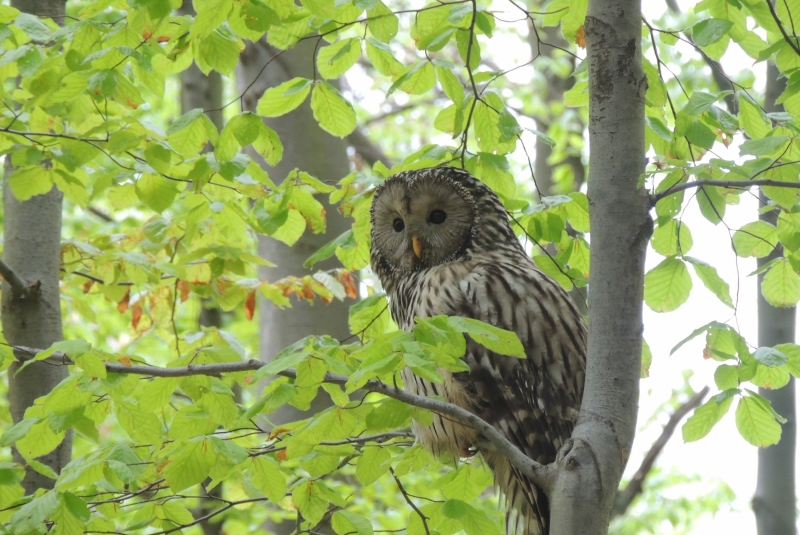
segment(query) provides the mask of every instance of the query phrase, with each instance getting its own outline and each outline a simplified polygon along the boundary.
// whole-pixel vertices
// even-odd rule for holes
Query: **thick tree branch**
[[[35,286],[29,286],[10,266],[0,259],[0,274],[9,284],[15,298],[23,299],[29,296]]]
[[[555,465],[543,465],[529,458],[504,437],[491,425],[474,414],[458,406],[434,399],[412,394],[401,389],[376,380],[370,380],[359,388],[369,392],[379,393],[410,405],[450,417],[454,420],[479,432],[494,449],[504,455],[514,467],[542,487],[547,489],[556,469]],[[213,375],[257,370],[268,364],[259,360],[251,359],[243,362],[200,365],[192,365],[170,368],[147,365],[128,366],[115,362],[104,362],[106,370],[113,373],[145,375],[155,377],[182,377],[196,375]],[[43,350],[20,346],[12,346],[15,356],[21,360],[30,360]],[[69,365],[74,362],[66,353],[56,352],[42,361],[55,365]],[[343,386],[347,384],[349,377],[342,375],[327,373],[321,382]],[[279,371],[276,375],[292,378],[296,378],[296,371],[292,369]]]
[[[693,188],[700,188],[706,186],[711,186],[731,188],[739,188],[744,189],[752,187],[760,187],[767,186],[800,189],[800,182],[797,183],[785,182],[779,180],[765,179],[760,180],[698,180],[676,185],[660,193],[651,196],[652,205],[664,198],[678,192]]]
[[[700,405],[709,391],[710,387],[706,386],[677,409],[670,417],[661,434],[653,444],[643,460],[640,466],[624,489],[618,492],[612,511],[612,517],[620,516],[625,512],[633,501],[642,491],[644,480],[652,469],[657,458],[670,439],[681,420],[692,410]]]

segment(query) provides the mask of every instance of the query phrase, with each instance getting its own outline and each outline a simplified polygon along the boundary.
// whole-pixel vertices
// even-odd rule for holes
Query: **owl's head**
[[[434,168],[400,173],[388,179],[376,190],[372,205],[372,251],[373,263],[380,260],[388,270],[404,272],[430,267],[455,259],[463,254],[477,227],[479,217],[472,194],[459,178],[476,180],[468,174],[452,168]]]

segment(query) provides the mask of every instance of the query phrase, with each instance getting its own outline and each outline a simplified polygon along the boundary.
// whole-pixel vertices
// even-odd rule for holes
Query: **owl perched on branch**
[[[472,412],[488,422],[529,457],[544,465],[553,462],[560,447],[570,436],[580,408],[584,382],[587,331],[584,320],[563,288],[537,268],[511,229],[503,204],[488,187],[465,171],[447,166],[400,173],[388,179],[375,192],[372,207],[372,237],[371,264],[388,294],[392,317],[403,330],[412,330],[415,318],[445,314],[474,318],[516,333],[526,351],[526,360],[500,355],[468,339],[465,360],[471,371],[452,374],[442,369],[443,384],[431,383],[406,369],[403,375],[406,389],[418,395],[437,396]],[[431,426],[414,425],[418,440],[435,455],[448,454],[455,458],[480,452],[493,472],[496,485],[507,503],[506,532],[521,535],[545,535],[549,531],[549,501],[543,490],[515,470],[501,454],[483,447],[475,431],[436,415]]]

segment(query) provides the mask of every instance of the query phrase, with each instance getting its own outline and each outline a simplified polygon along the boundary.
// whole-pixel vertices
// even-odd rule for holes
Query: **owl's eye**
[[[402,219],[400,218],[396,218],[393,222],[393,229],[398,233],[403,231],[405,227],[405,225]]]
[[[436,209],[438,210],[433,210],[430,214],[428,219],[430,223],[437,224],[441,224],[447,219],[447,215],[444,211]]]

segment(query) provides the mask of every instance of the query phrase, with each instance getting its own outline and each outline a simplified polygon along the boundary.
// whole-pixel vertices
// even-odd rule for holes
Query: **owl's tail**
[[[483,456],[494,473],[495,485],[502,497],[506,507],[505,530],[507,535],[548,535],[550,514],[548,498],[543,490],[526,477],[521,474],[499,453],[490,451],[484,451]]]

